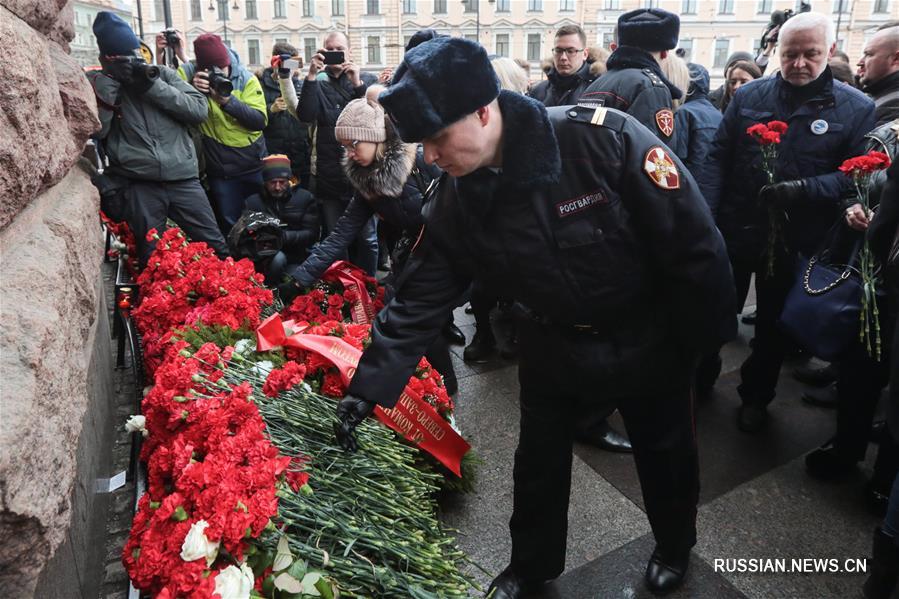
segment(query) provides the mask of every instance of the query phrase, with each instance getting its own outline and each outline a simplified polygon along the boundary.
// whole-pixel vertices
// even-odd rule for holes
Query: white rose
[[[256,362],[252,368],[252,371],[258,375],[264,377],[268,375],[274,367],[274,365],[271,361],[265,360],[261,360],[263,361]]]
[[[213,542],[209,541],[203,531],[208,527],[208,523],[204,520],[199,520],[192,525],[182,545],[180,556],[185,562],[190,562],[200,558],[205,558],[207,565],[211,565],[217,556],[220,542]]]
[[[255,341],[251,339],[241,339],[235,343],[234,348],[235,353],[242,355],[245,355],[255,351],[256,347]]]
[[[215,581],[215,594],[217,594],[223,599],[249,599],[253,587],[254,579],[252,570],[246,564],[242,564],[240,569],[232,565],[219,572],[216,576]]]
[[[125,425],[125,430],[130,433],[136,432],[140,432],[144,438],[148,436],[148,432],[146,428],[146,420],[144,415],[132,415],[127,421]]]

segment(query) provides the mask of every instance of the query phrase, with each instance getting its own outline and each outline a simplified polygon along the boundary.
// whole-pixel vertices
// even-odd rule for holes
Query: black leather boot
[[[645,581],[650,591],[658,595],[669,593],[682,585],[686,575],[689,563],[690,550],[674,555],[664,555],[657,545],[647,565],[645,576]]]
[[[743,432],[752,434],[761,431],[767,423],[768,414],[766,405],[754,403],[745,403],[740,406],[738,416],[738,428]]]
[[[899,548],[896,544],[896,539],[885,534],[879,526],[874,530],[873,547],[873,559],[869,563],[871,564],[870,575],[862,587],[865,599],[889,599],[896,588],[899,575]]]
[[[489,599],[522,599],[536,592],[543,585],[543,581],[535,581],[526,579],[515,573],[510,565],[505,568],[491,583],[486,593],[485,597]]]
[[[464,345],[466,340],[465,336],[454,322],[450,321],[444,328],[442,332],[444,336],[451,344],[458,345]]]
[[[593,426],[588,430],[577,431],[575,436],[577,441],[589,445],[608,451],[619,453],[632,453],[632,447],[628,438],[623,434],[611,427],[605,419],[598,424]]]
[[[836,384],[833,383],[822,389],[803,392],[801,398],[803,402],[819,407],[836,409],[838,404],[838,394]]]
[[[816,387],[823,387],[835,382],[839,373],[838,368],[833,362],[823,367],[818,367],[806,365],[800,366],[794,369],[793,374],[794,378],[802,383]]]
[[[834,447],[830,445],[815,450],[806,456],[805,461],[808,473],[813,477],[822,480],[837,480],[846,476],[855,470],[857,462],[843,455]]]
[[[492,332],[488,330],[483,330],[478,328],[470,344],[466,346],[463,352],[463,360],[467,362],[482,363],[487,362],[489,358],[496,351],[496,342]]]

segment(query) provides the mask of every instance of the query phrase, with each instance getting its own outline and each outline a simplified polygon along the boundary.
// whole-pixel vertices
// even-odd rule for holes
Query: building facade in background
[[[89,66],[98,65],[98,51],[95,38],[92,30],[92,26],[97,13],[103,11],[111,11],[117,14],[127,22],[132,23],[132,2],[128,0],[75,0],[73,4],[74,12],[74,26],[75,36],[70,46],[72,56],[83,66]]]
[[[707,66],[713,78],[720,80],[727,55],[738,50],[754,51],[773,10],[797,7],[794,0],[170,0],[174,27],[186,33],[190,42],[203,32],[220,34],[250,68],[267,66],[272,45],[284,39],[299,48],[307,63],[330,30],[340,30],[348,34],[356,62],[365,70],[374,71],[399,64],[407,39],[420,28],[431,27],[443,33],[479,41],[490,53],[524,59],[532,65],[531,78],[540,78],[539,62],[550,55],[555,30],[565,24],[578,24],[586,30],[589,45],[609,46],[617,18],[621,13],[640,7],[660,7],[680,15],[682,24],[680,46],[688,52],[689,59]],[[880,23],[899,18],[899,0],[811,0],[813,10],[832,15],[839,28],[840,47],[857,62],[863,45]],[[152,46],[154,34],[164,28],[162,0],[133,0],[140,3],[145,41]]]

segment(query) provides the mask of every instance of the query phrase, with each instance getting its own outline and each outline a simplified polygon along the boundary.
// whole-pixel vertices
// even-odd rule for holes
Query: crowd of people
[[[334,260],[349,259],[373,275],[382,269],[392,299],[373,324],[373,339],[339,408],[338,442],[354,448],[353,430],[378,404],[391,408],[422,354],[443,374],[450,393],[458,387],[447,345],[466,341],[451,319],[453,309],[469,301],[477,331],[463,353],[465,361],[484,362],[498,350],[490,315],[497,306],[517,323],[502,356],[520,359],[521,431],[515,462],[511,565],[490,585],[495,599],[521,597],[563,571],[573,441],[613,451],[633,452],[656,545],[646,568],[646,584],[658,594],[682,585],[695,539],[699,476],[693,416],[694,400],[709,397],[721,370],[720,347],[733,338],[754,277],[757,304],[751,353],[740,369],[738,429],[752,435],[765,428],[785,357],[800,350],[778,324],[802,258],[816,255],[838,235],[870,239],[887,293],[877,297],[884,351],[878,358],[856,342],[825,368],[800,368],[797,378],[833,389],[805,399],[836,408],[836,435],[805,458],[810,475],[831,480],[851,472],[864,457],[874,428],[879,451],[866,498],[886,519],[875,531],[873,568],[864,589],[867,597],[888,597],[899,571],[899,335],[895,335],[899,298],[897,166],[876,175],[869,191],[876,210],[859,203],[853,181],[838,170],[843,161],[871,150],[899,156],[899,22],[885,23],[867,41],[853,73],[849,57],[837,50],[832,19],[812,12],[796,15],[766,34],[766,45],[756,55],[737,51],[726,63],[723,85],[712,91],[708,69],[680,56],[678,15],[653,7],[621,14],[610,49],[589,48],[584,30],[569,24],[557,30],[543,80],[531,83],[528,63],[489,55],[479,44],[424,29],[410,39],[402,64],[374,75],[358,68],[347,35],[332,31],[306,67],[293,45],[274,44],[271,67],[252,74],[214,33],[197,37],[190,60],[183,36],[162,33],[155,42],[159,65],[147,64],[133,30],[113,13],[100,12],[94,24],[102,69],[90,73],[103,127],[96,137],[105,168],[96,179],[106,213],[132,227],[143,266],[154,248],[145,233],[174,221],[195,241],[206,241],[219,256],[248,257],[285,302],[315,284]],[[773,121],[786,123],[769,180],[748,127]],[[892,378],[887,423],[874,425],[876,406]],[[610,428],[606,418],[619,409],[629,435]],[[772,209],[786,216],[773,238]]]

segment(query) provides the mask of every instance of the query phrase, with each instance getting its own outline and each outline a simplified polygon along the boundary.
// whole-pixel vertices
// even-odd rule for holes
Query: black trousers
[[[156,244],[156,241],[146,241],[146,233],[151,229],[156,228],[160,235],[167,229],[166,221],[169,217],[182,228],[192,242],[206,242],[222,259],[230,254],[216,221],[210,202],[198,179],[169,182],[132,180],[126,192],[126,219],[135,236],[140,260],[141,267],[145,266]]]
[[[741,366],[741,382],[737,390],[744,404],[769,404],[775,397],[777,383],[786,352],[792,343],[780,329],[777,323],[781,315],[787,294],[796,280],[795,270],[796,256],[792,254],[780,254],[776,257],[774,271],[771,275],[767,274],[767,258],[761,258],[753,269],[756,274],[757,316],[753,346],[751,353]],[[735,280],[748,280],[746,274],[737,270],[747,268],[747,263],[732,261]]]
[[[565,331],[522,320],[519,324],[520,356],[520,436],[514,464],[514,507],[510,523],[513,570],[528,579],[545,580],[555,578],[564,570],[571,475],[573,438],[576,424],[602,389],[604,381],[624,376],[631,377],[635,371],[620,372],[604,358],[607,348],[590,335]],[[687,550],[696,543],[696,516],[699,488],[698,458],[693,417],[691,387],[692,373],[688,366],[682,376],[662,378],[665,388],[621,397],[615,402],[622,415],[632,444],[648,518],[660,550],[673,553]]]

